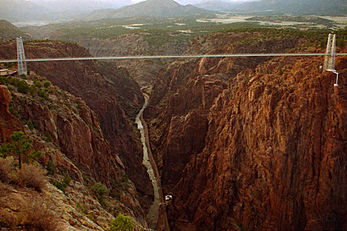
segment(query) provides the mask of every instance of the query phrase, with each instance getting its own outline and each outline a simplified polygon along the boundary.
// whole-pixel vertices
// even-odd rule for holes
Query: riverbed
[[[146,167],[149,177],[153,186],[154,196],[154,200],[147,215],[147,222],[151,228],[156,228],[158,220],[159,214],[160,205],[162,201],[162,195],[161,190],[158,179],[158,175],[154,161],[150,161],[154,159],[153,158],[147,144],[148,144],[148,139],[145,123],[143,119],[143,113],[146,108],[148,104],[148,99],[149,99],[148,95],[144,94],[145,102],[142,108],[136,117],[135,121],[140,132],[141,136],[141,142],[143,146],[143,160],[142,164]]]

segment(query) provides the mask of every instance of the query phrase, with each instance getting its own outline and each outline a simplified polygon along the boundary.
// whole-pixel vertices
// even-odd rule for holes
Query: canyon
[[[12,97],[8,97],[5,93],[6,102],[3,108],[0,121],[1,127],[1,142],[9,142],[9,137],[14,131],[23,130],[35,140],[34,147],[44,152],[41,162],[44,166],[53,162],[58,174],[67,175],[79,184],[86,185],[101,181],[109,190],[109,194],[113,199],[111,208],[114,218],[119,210],[133,218],[136,225],[141,223],[141,227],[147,227],[146,216],[153,199],[153,189],[145,167],[142,164],[142,146],[139,133],[134,123],[136,115],[142,106],[144,99],[137,83],[130,78],[126,70],[110,64],[89,62],[85,63],[78,63],[53,63],[49,65],[41,64],[28,65],[29,71],[28,79],[22,80],[35,89],[48,81],[53,87],[38,90],[40,94],[39,101],[35,95],[36,89],[28,95],[17,94],[12,85],[9,86]],[[85,56],[89,55],[85,49],[70,43],[47,41],[49,42],[29,42],[26,46],[27,57],[80,55]],[[1,44],[0,56],[9,58],[15,56],[16,49],[14,43]],[[26,128],[28,121],[35,126],[34,133]],[[16,114],[18,118],[8,113],[8,107]],[[12,80],[0,79],[9,84],[13,84]],[[109,214],[107,227],[112,223],[111,217]],[[46,102],[42,102],[42,97],[47,97]],[[50,142],[46,142],[42,136],[47,138]],[[52,142],[53,146],[46,144]]]
[[[204,58],[198,61],[174,62],[160,73],[154,84],[148,108],[145,112],[145,118],[149,125],[151,145],[161,176],[164,194],[172,194],[174,199],[168,206],[168,217],[171,230],[346,230],[345,218],[347,211],[341,204],[347,204],[345,195],[347,183],[345,174],[346,162],[345,128],[346,110],[346,86],[334,87],[335,75],[318,68],[323,62],[323,58],[314,58],[256,58],[234,59],[227,58],[215,59]],[[261,39],[258,33],[222,33],[200,38],[192,43],[191,51],[209,49],[210,54],[222,51],[232,53],[241,53],[255,52],[273,53],[285,50],[312,52],[322,52],[320,48],[303,46],[307,41],[295,36]],[[346,57],[338,57],[337,62],[337,69],[343,77],[347,72]],[[253,39],[247,45],[240,43],[248,37]]]
[[[50,96],[43,101],[8,87],[0,86],[0,143],[7,142],[12,131],[21,130],[35,138],[34,147],[44,151],[46,155],[40,160],[43,165],[54,160],[60,178],[67,173],[74,181],[66,196],[78,189],[86,182],[101,182],[110,189],[109,207],[105,212],[101,205],[96,209],[100,215],[88,227],[102,227],[104,216],[109,223],[116,215],[117,208],[135,220],[137,230],[154,228],[158,230],[238,230],[346,230],[347,203],[346,150],[346,119],[347,97],[344,77],[347,73],[347,57],[337,57],[336,68],[340,75],[339,87],[334,87],[335,75],[322,69],[324,57],[209,58],[156,62],[149,61],[99,62],[86,61],[39,63],[28,63],[30,73],[25,81],[31,86],[37,81],[50,81],[52,86],[46,89]],[[179,52],[184,54],[257,53],[324,53],[324,47],[320,46],[322,36],[317,33],[270,29],[255,29],[216,33],[196,37]],[[113,45],[122,40],[140,48],[149,46],[142,38],[135,35],[125,35],[118,40],[88,40],[81,42],[87,49],[73,43],[57,41],[29,41],[25,43],[27,57],[90,57],[88,49],[95,55],[116,55],[127,51]],[[15,43],[0,43],[0,57],[10,59],[16,57]],[[27,121],[35,121],[35,129],[28,129]],[[164,195],[172,195],[172,200],[164,201]],[[338,52],[345,53],[347,48],[338,47]],[[62,196],[54,191],[54,187],[48,189],[52,194]],[[52,137],[50,142],[44,141],[45,137]],[[79,221],[85,219],[75,215]],[[174,44],[171,51],[177,51]]]
[[[19,223],[23,218],[21,214],[33,206],[38,206],[42,209],[50,208],[48,216],[59,225],[59,230],[69,230],[73,229],[84,230],[105,230],[101,227],[108,227],[116,215],[116,211],[120,210],[133,218],[138,227],[146,227],[145,212],[140,203],[140,197],[133,182],[124,182],[126,171],[124,164],[117,154],[113,153],[110,145],[104,137],[96,113],[91,110],[81,98],[73,96],[53,85],[49,86],[49,95],[44,97],[31,92],[26,93],[16,91],[10,83],[1,78],[1,84],[5,83],[8,87],[1,85],[0,90],[1,107],[0,111],[1,137],[0,143],[9,142],[9,137],[12,133],[20,130],[25,132],[33,141],[33,149],[41,152],[39,163],[46,168],[49,173],[51,183],[46,185],[46,189],[44,194],[18,187],[12,183],[0,182],[0,225],[15,224],[16,219]],[[100,182],[110,189],[110,197],[104,198],[108,206],[102,205],[101,201],[96,199],[91,189],[96,182]],[[46,80],[32,73],[26,81],[34,90],[33,86],[39,86],[38,82]],[[70,179],[66,189],[60,186],[66,179]],[[60,188],[53,186],[57,184]],[[43,202],[46,206],[42,207]]]
[[[97,114],[103,134],[111,146],[113,153],[117,153],[125,164],[129,178],[133,180],[143,195],[153,195],[149,179],[146,175],[146,170],[142,165],[142,151],[140,142],[137,134],[133,132],[135,127],[134,122],[137,111],[141,108],[143,102],[143,98],[138,85],[128,75],[126,70],[118,68],[112,65],[89,62],[66,62],[45,64],[41,63],[33,63],[28,65],[28,68],[38,74],[44,76],[54,84],[76,96],[80,97],[85,100],[86,104]],[[62,42],[30,42],[25,45],[27,58],[42,57],[87,56],[88,52],[83,48],[76,45]],[[11,57],[15,56],[15,44],[10,44],[0,47],[0,53],[1,57]]]

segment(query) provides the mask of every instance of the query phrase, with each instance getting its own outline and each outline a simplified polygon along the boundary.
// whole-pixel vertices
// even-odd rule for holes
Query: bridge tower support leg
[[[25,58],[25,53],[24,48],[23,41],[22,37],[18,37],[20,38],[17,38],[17,52],[18,70],[18,74],[21,75],[27,75],[27,66]]]
[[[333,86],[338,87],[338,82],[339,74],[336,70],[335,68],[336,62],[336,34],[329,34],[327,45],[325,58],[324,63],[324,68],[325,70],[333,73],[336,74],[336,82]]]

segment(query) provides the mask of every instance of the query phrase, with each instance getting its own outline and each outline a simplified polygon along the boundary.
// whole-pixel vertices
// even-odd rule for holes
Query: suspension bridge
[[[120,56],[98,57],[74,57],[52,58],[41,58],[25,59],[25,53],[22,38],[17,38],[17,59],[13,59],[1,60],[0,58],[0,63],[9,63],[18,62],[18,74],[20,75],[27,74],[27,62],[47,62],[70,61],[86,61],[101,60],[105,61],[110,60],[118,60],[141,59],[178,59],[201,58],[233,58],[256,57],[304,57],[323,56],[325,57],[324,64],[324,70],[331,72],[337,75],[336,80],[335,87],[338,87],[338,83],[339,73],[335,69],[336,56],[347,56],[347,53],[336,53],[336,34],[329,34],[327,44],[326,53],[261,53],[237,54],[216,54],[194,55],[165,55],[143,56]]]

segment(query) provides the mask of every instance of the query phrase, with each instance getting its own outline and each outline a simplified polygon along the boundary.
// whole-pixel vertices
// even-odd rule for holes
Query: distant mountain
[[[28,34],[22,31],[15,26],[9,22],[5,20],[0,20],[0,41],[5,41],[14,39],[18,37],[22,37],[25,39],[31,39],[31,36]]]
[[[207,0],[209,1],[204,1],[200,3],[196,4],[193,5],[196,6],[196,7],[208,10],[219,11],[227,11],[233,9],[241,4],[240,2],[228,2],[220,0]]]
[[[250,2],[244,3],[239,6],[234,8],[233,11],[237,11],[252,14],[252,13],[269,14],[282,14],[305,15],[347,15],[347,0],[260,0],[262,1]]]
[[[67,12],[65,11],[72,12],[70,11],[81,13],[91,12],[92,11],[102,9],[111,9],[109,8],[115,9],[120,8],[127,5],[131,5],[133,3],[129,0],[82,0],[84,1],[78,0],[31,0],[31,2],[39,4],[55,12]]]
[[[95,20],[107,18],[122,18],[143,16],[165,18],[190,16],[202,14],[211,14],[211,11],[204,10],[191,5],[186,5],[184,6],[172,0],[148,0],[130,6],[126,6],[117,10],[99,10],[95,11],[90,14],[83,16],[82,19],[87,20]]]
[[[50,22],[54,22],[61,19],[67,19],[72,20],[76,15],[85,14],[94,10],[110,8],[116,9],[132,3],[130,0],[119,0],[115,1],[111,0],[65,0],[0,0],[0,18],[12,22],[44,21]]]
[[[0,0],[0,19],[8,20],[9,21],[13,22],[29,20],[39,20],[41,17],[43,13],[49,13],[50,11],[46,8],[30,1],[22,0]]]

